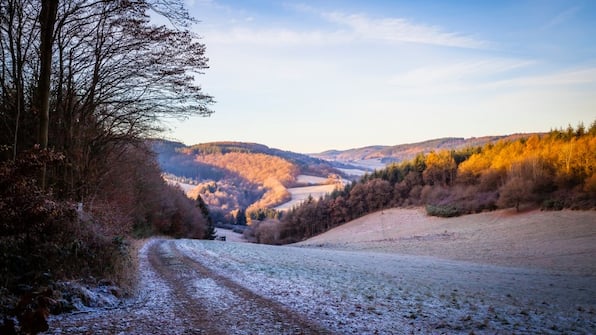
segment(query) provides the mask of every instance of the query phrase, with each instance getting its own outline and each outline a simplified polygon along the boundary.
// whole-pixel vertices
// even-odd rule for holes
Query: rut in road
[[[163,241],[153,244],[149,250],[149,262],[158,274],[168,282],[172,289],[176,299],[175,306],[177,318],[182,320],[187,333],[210,334],[331,334],[334,333],[296,313],[278,303],[257,294],[229,279],[215,273],[198,262],[180,252],[173,241]]]

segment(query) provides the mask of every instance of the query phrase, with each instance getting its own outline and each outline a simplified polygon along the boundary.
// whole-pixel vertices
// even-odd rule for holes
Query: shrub
[[[543,210],[557,211],[561,210],[565,208],[565,204],[564,200],[558,199],[547,199],[543,201],[541,208]]]
[[[457,208],[453,206],[447,205],[427,205],[426,208],[427,214],[431,216],[444,217],[454,217],[462,215],[461,211]]]
[[[42,189],[37,182],[36,177],[44,163],[51,169],[52,165],[61,163],[62,156],[54,152],[34,150],[23,154],[17,161],[5,161],[0,164],[0,216],[2,220],[0,224],[0,278],[4,278],[0,284],[12,291],[19,284],[32,285],[45,285],[49,280],[89,276],[117,279],[113,277],[121,270],[128,268],[128,250],[124,239],[108,234],[91,217],[84,218],[76,212],[74,203],[57,199],[50,190]]]

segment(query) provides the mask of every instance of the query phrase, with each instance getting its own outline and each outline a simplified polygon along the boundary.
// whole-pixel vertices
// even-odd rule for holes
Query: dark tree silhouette
[[[205,203],[200,195],[197,195],[196,204],[197,207],[200,211],[203,217],[207,223],[204,234],[203,238],[209,240],[214,240],[216,237],[216,232],[213,220],[210,213],[209,209],[206,203]]]

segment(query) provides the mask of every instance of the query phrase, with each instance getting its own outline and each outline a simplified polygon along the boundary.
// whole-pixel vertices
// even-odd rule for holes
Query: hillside
[[[518,213],[513,210],[502,210],[453,218],[441,218],[428,216],[423,208],[407,209],[394,208],[373,213],[352,221],[295,245],[302,246],[395,253],[422,256],[504,266],[529,267],[592,276],[596,275],[596,265],[593,260],[596,250],[596,211],[572,211],[566,210],[557,212],[533,211]]]
[[[181,143],[155,139],[152,143],[162,170],[170,181],[184,183],[188,194],[195,199],[199,194],[212,210],[223,213],[224,218],[218,217],[220,221],[230,220],[229,214],[239,209],[272,208],[292,199],[288,188],[300,185],[298,175],[309,175],[326,179],[331,176],[337,176],[343,174],[326,161],[301,154],[270,148],[262,144],[235,142],[215,142],[187,146]]]
[[[414,158],[418,154],[441,150],[458,150],[470,147],[479,147],[502,140],[514,140],[525,137],[531,136],[533,134],[512,134],[514,135],[491,136],[464,138],[442,138],[429,140],[421,142],[391,146],[370,146],[345,150],[331,150],[316,154],[312,154],[313,157],[333,161],[354,163],[358,164],[359,161],[378,160],[385,165],[394,162],[400,162]]]

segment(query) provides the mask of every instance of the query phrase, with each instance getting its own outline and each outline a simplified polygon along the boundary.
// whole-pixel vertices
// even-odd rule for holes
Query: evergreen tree
[[[246,213],[244,209],[240,208],[237,213],[236,216],[236,220],[235,224],[238,225],[246,226],[247,224],[247,220]]]
[[[205,239],[210,240],[214,240],[216,237],[216,233],[215,228],[212,217],[211,216],[208,207],[200,195],[197,195],[197,204],[196,206],[200,211],[203,216],[207,222],[207,223],[203,237]]]

